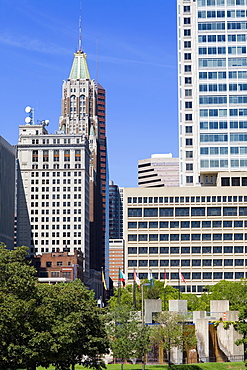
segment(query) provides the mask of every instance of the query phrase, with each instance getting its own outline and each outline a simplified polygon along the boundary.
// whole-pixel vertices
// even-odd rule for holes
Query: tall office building
[[[15,148],[0,136],[0,242],[2,242],[10,249],[14,249],[14,224],[15,202],[15,170],[16,152]]]
[[[148,159],[138,160],[138,187],[158,187],[175,186],[179,186],[179,158],[172,158],[172,154],[171,153],[167,154],[154,154],[150,156],[152,157]]]
[[[91,252],[90,265],[92,269],[99,270],[107,264],[108,258],[108,177],[107,153],[105,114],[105,92],[104,88],[93,80],[90,76],[85,54],[79,46],[79,50],[74,54],[74,58],[71,70],[68,79],[63,82],[62,95],[62,112],[59,125],[60,130],[68,134],[84,134],[89,140],[89,145],[91,153],[90,166],[90,250]]]
[[[246,51],[247,31],[247,0],[178,0],[178,80],[179,112],[180,182],[181,186],[201,185],[215,185],[218,171],[247,171],[247,111],[246,107],[247,99],[247,55]]]
[[[80,134],[66,134],[59,132],[55,134],[48,134],[44,123],[21,125],[18,146],[18,168],[17,193],[18,245],[27,245],[31,255],[56,252],[65,250],[73,255],[75,250],[79,250],[83,253],[84,263],[83,273],[87,286],[90,276],[89,211],[89,165],[90,157],[89,146],[87,138]]]

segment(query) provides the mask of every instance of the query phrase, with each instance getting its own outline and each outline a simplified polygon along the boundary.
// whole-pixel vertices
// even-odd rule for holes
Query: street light
[[[141,287],[142,295],[142,323],[143,335],[144,333],[145,322],[144,317],[144,286],[149,286],[152,284],[148,283],[144,283],[144,285],[143,283]],[[142,361],[142,370],[145,370],[145,342],[143,342],[143,346]]]

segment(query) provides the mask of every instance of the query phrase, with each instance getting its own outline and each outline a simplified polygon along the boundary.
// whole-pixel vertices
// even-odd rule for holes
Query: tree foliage
[[[158,316],[156,321],[158,325],[153,328],[151,332],[151,342],[153,345],[157,345],[164,349],[167,353],[169,366],[170,364],[170,354],[171,348],[179,348],[185,350],[195,347],[197,342],[195,334],[194,329],[185,323],[185,319],[184,315],[179,313],[173,312],[161,312]]]
[[[113,356],[122,360],[122,365],[125,360],[132,358],[137,358],[142,357],[144,352],[146,352],[149,341],[149,328],[141,325],[140,318],[135,310],[130,311],[129,306],[121,304],[110,311],[108,315],[108,320],[107,329],[110,342],[110,347],[113,353]]]
[[[76,363],[82,361],[87,365],[96,368],[103,367],[98,355],[108,352],[109,345],[104,327],[93,297],[92,293],[85,288],[82,282],[78,280],[67,284],[48,285],[44,284],[38,284],[35,276],[36,270],[26,262],[27,248],[21,247],[14,250],[7,250],[2,243],[0,249],[0,368],[4,370],[21,368],[34,369],[39,365],[47,367],[53,363],[57,370],[67,370]]]

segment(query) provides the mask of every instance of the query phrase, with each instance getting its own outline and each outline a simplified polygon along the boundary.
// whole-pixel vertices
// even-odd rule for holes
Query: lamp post
[[[142,295],[142,327],[144,333],[145,322],[144,317],[144,286],[150,286],[150,283],[144,283],[144,285],[143,283],[141,287]],[[142,370],[145,370],[145,344],[143,341],[143,345],[142,362]]]

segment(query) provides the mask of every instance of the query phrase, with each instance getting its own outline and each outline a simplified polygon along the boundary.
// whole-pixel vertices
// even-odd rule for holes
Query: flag
[[[164,270],[164,289],[167,285],[167,277],[166,270]]]
[[[119,269],[119,279],[123,284],[124,288],[125,286],[125,282],[127,279],[126,275],[123,273],[121,269]]]
[[[152,273],[153,272],[148,272],[148,279],[149,281],[151,286],[154,286],[154,279]]]
[[[134,270],[134,280],[138,287],[140,287],[140,280],[137,273],[136,274],[136,270]]]
[[[184,277],[180,271],[179,270],[179,274],[180,280],[182,280],[185,284],[186,282],[186,281]]]
[[[104,289],[107,290],[107,287],[104,275],[103,268],[102,269],[102,281]]]

